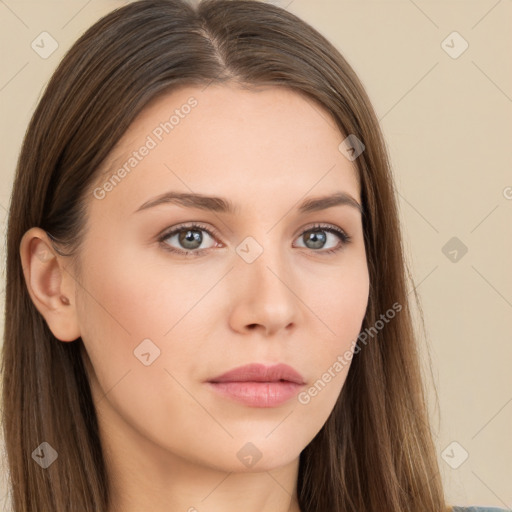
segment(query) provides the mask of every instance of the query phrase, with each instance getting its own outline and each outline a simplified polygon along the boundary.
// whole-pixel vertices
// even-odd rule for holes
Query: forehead
[[[221,196],[232,195],[234,203],[248,204],[262,198],[267,201],[280,197],[294,197],[296,201],[309,193],[317,195],[343,190],[357,199],[360,195],[358,173],[354,164],[345,158],[338,148],[344,138],[331,115],[317,103],[304,95],[284,87],[270,87],[244,88],[237,85],[212,85],[205,87],[184,86],[151,101],[137,117],[101,167],[96,187],[111,182],[107,197],[111,203],[117,200],[130,207],[166,190],[175,190]]]

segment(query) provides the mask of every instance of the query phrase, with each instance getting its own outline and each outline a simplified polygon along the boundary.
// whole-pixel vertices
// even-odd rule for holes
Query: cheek
[[[197,405],[179,383],[186,382],[186,378],[197,359],[198,345],[190,328],[194,326],[187,314],[210,286],[184,279],[177,269],[145,260],[118,254],[116,258],[91,260],[83,277],[84,288],[78,300],[82,338],[92,364],[94,374],[91,382],[100,412],[107,409],[107,401],[127,423],[135,425],[149,437],[157,433],[163,440],[169,433],[179,435],[179,426],[194,418],[198,425],[206,421]],[[168,425],[171,413],[176,420],[172,429]],[[146,418],[150,418],[156,432],[150,433],[151,427]],[[109,421],[116,421],[115,416],[108,413]]]
[[[323,286],[307,296],[307,303],[312,312],[312,318],[316,317],[313,323],[316,342],[314,349],[305,354],[310,362],[310,366],[314,371],[313,380],[322,380],[318,384],[318,393],[324,396],[316,402],[322,402],[328,407],[333,406],[349,370],[356,341],[360,333],[368,304],[369,292],[369,276],[365,260],[360,259],[352,265],[341,266],[331,273],[331,279],[322,279]],[[315,396],[315,389],[311,392]]]
[[[86,307],[83,315],[88,324],[97,324],[103,331],[118,332],[114,339],[129,339],[132,343],[147,338],[161,339],[187,314],[214,283],[214,276],[193,271],[192,265],[184,268],[167,260],[164,254],[153,248],[116,244],[112,242],[108,247],[104,247],[89,258],[86,274],[84,278],[86,292],[84,296]]]
[[[126,396],[135,397],[140,389],[163,389],[167,386],[176,386],[164,369],[169,370],[179,380],[186,376],[197,361],[197,353],[202,341],[208,339],[207,324],[207,314],[215,314],[211,300],[200,300],[213,286],[218,279],[218,273],[194,272],[192,264],[185,270],[179,266],[173,266],[160,255],[155,256],[155,251],[126,249],[112,245],[90,253],[83,279],[84,289],[77,300],[82,337],[103,394],[118,383]],[[141,401],[148,407],[152,401],[147,397]],[[203,322],[197,322],[198,313]]]
[[[308,291],[308,304],[313,312],[319,319],[319,332],[323,332],[322,338],[326,340],[332,346],[342,346],[358,336],[367,309],[369,294],[369,276],[366,262],[363,258],[359,258],[353,262],[349,262],[345,265],[341,264],[339,267],[331,268],[329,273],[321,276],[316,276],[317,286]]]

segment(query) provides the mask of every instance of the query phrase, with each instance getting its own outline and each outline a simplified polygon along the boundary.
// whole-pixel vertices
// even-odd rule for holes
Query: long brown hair
[[[86,220],[86,208],[99,166],[147,102],[179,86],[234,82],[248,86],[259,85],[284,86],[304,94],[331,113],[344,137],[354,134],[366,147],[356,160],[364,212],[363,226],[370,279],[370,298],[363,325],[367,338],[361,337],[340,397],[325,425],[300,455],[297,492],[302,512],[445,512],[446,508],[430,422],[407,286],[410,275],[403,254],[396,197],[384,140],[375,114],[361,82],[338,50],[313,28],[283,8],[253,0],[206,0],[194,6],[182,0],[141,0],[115,10],[94,24],[70,49],[54,73],[30,121],[19,158],[8,216],[5,326],[2,367],[3,425],[14,512],[81,511],[108,512],[109,485],[94,406],[82,357],[83,339],[66,344],[56,339],[31,300],[24,279],[19,252],[21,238],[28,229],[37,225],[50,234],[56,250],[78,258]],[[44,440],[58,449],[58,462],[44,470],[32,460],[31,454]],[[376,328],[384,313],[397,303],[401,310],[382,328]]]

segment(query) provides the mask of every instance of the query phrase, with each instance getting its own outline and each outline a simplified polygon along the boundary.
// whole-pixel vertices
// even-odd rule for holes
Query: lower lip
[[[296,395],[303,385],[287,381],[269,382],[252,382],[209,382],[208,384],[219,394],[253,407],[276,407],[286,402]]]

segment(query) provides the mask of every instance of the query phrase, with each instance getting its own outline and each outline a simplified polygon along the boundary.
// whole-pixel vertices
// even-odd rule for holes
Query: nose
[[[282,335],[287,334],[299,324],[301,312],[299,295],[295,278],[292,270],[285,260],[285,256],[277,250],[272,250],[265,248],[260,256],[250,264],[242,259],[237,261],[235,270],[232,275],[233,283],[232,303],[230,319],[231,327],[236,331],[242,333],[261,331],[262,335],[271,336],[283,331]]]

